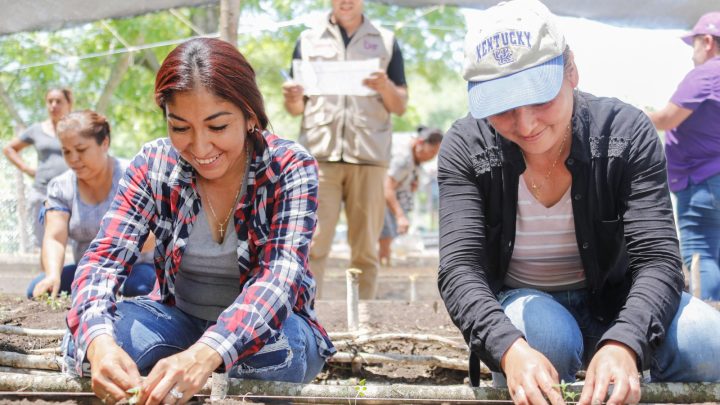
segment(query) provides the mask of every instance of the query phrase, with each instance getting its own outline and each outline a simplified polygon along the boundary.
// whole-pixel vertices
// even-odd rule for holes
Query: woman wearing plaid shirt
[[[300,382],[310,382],[335,350],[313,311],[316,284],[307,267],[307,253],[316,223],[317,171],[315,159],[299,145],[271,134],[253,69],[233,46],[220,40],[203,38],[184,42],[167,56],[156,77],[155,99],[167,120],[169,137],[148,143],[130,164],[99,233],[79,264],[73,287],[73,302],[67,320],[71,334],[65,355],[68,370],[92,376],[93,390],[103,401],[113,403],[127,397],[127,389],[141,386],[140,403],[187,403],[215,369],[228,370],[231,377]],[[115,295],[150,232],[156,236],[155,264],[160,288],[151,298],[115,302]],[[142,383],[139,375],[148,375]]]

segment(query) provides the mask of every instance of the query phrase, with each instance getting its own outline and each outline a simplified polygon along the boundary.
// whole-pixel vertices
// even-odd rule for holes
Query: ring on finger
[[[168,394],[172,397],[176,399],[180,399],[183,398],[184,394],[175,387],[173,387],[169,392]]]
[[[106,394],[101,400],[101,401],[103,404],[107,403],[108,398],[110,397],[110,393],[106,393]]]
[[[524,390],[522,387],[518,387],[515,392],[515,396],[516,398],[525,395]]]

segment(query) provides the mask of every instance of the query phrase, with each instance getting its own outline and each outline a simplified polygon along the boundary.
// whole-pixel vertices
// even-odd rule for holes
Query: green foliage
[[[127,390],[125,392],[131,396],[127,399],[127,403],[130,405],[134,405],[139,401],[140,393],[140,387],[134,387]]]
[[[131,18],[96,22],[52,33],[38,32],[17,34],[0,38],[0,65],[3,71],[0,75],[0,82],[27,124],[48,118],[43,101],[47,88],[60,86],[72,88],[75,97],[74,110],[96,108],[96,104],[120,56],[109,54],[114,51],[121,52],[126,48],[125,44],[132,46],[176,40],[194,35],[192,29],[168,12],[159,12]],[[153,91],[155,72],[148,59],[162,60],[175,45],[168,45],[132,53],[132,62],[117,88],[112,92],[111,101],[106,114],[111,124],[113,136],[113,154],[124,157],[134,156],[141,144],[165,134],[162,115],[154,104],[152,95]],[[13,123],[5,108],[0,108],[0,137],[7,139],[13,135]],[[185,9],[178,11],[190,19],[194,10]],[[40,67],[26,67],[33,64],[47,64]],[[83,55],[91,56],[86,58],[76,58]]]
[[[578,393],[571,390],[570,387],[570,383],[567,383],[563,380],[561,380],[560,384],[554,386],[559,388],[564,401],[569,402],[575,401],[575,400],[578,395]]]
[[[197,35],[190,25],[198,26],[201,33],[217,33],[219,11],[216,5],[176,10],[180,17],[165,11],[124,19],[98,21],[54,32],[21,33],[0,37],[0,83],[27,124],[47,118],[44,103],[44,93],[49,87],[64,86],[72,88],[76,98],[74,109],[95,108],[100,97],[127,44],[137,47],[148,45],[150,49],[133,51],[130,66],[113,92],[106,115],[111,123],[113,136],[112,153],[122,157],[132,157],[143,143],[166,134],[165,123],[153,100],[155,69],[176,43],[169,43]],[[376,2],[365,2],[366,14],[374,21],[395,31],[404,56],[410,99],[405,116],[394,118],[394,131],[412,131],[420,124],[432,125],[445,129],[467,111],[465,86],[459,74],[464,30],[464,18],[455,7],[440,7],[417,9],[387,5]],[[307,27],[301,24],[283,26],[277,29],[251,30],[259,21],[289,21],[309,13],[324,14],[330,11],[330,0],[247,0],[242,2],[238,47],[256,69],[257,81],[264,96],[273,131],[285,137],[297,138],[300,119],[289,115],[284,109],[281,87],[283,79],[279,70],[290,68],[292,51],[300,32]],[[13,137],[15,123],[6,108],[0,108],[0,140]]]
[[[37,298],[38,301],[43,302],[52,310],[60,310],[65,308],[70,305],[70,297],[66,291],[62,291],[57,297],[53,297],[47,292]]]
[[[365,397],[367,389],[366,383],[366,379],[362,379],[353,387],[356,392],[356,394],[354,398],[353,397],[355,405],[356,404],[359,397]]]

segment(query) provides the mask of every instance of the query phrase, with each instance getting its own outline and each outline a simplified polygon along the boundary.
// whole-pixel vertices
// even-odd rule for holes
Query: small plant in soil
[[[44,303],[53,310],[58,310],[63,309],[70,304],[70,298],[67,292],[63,291],[57,297],[53,297],[47,292],[40,296],[37,300]]]
[[[575,401],[578,394],[578,393],[575,392],[569,389],[570,388],[570,384],[565,382],[564,380],[561,380],[560,384],[554,386],[559,388],[564,401],[569,402],[573,402]]]
[[[135,387],[127,390],[126,393],[132,395],[128,398],[127,402],[129,405],[133,405],[137,403],[139,399],[140,392],[140,388],[139,387]]]
[[[361,379],[354,387],[356,394],[354,399],[354,403],[356,404],[359,397],[365,397],[367,388],[366,383],[366,379]]]

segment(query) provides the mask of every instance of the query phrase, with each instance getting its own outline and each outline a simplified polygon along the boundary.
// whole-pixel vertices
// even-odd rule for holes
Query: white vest
[[[390,160],[392,128],[390,114],[386,109],[379,94],[371,96],[310,96],[306,101],[299,140],[314,156],[319,161],[343,161],[348,163],[387,166]],[[394,34],[388,30],[375,26],[365,17],[346,48],[339,28],[336,24],[331,24],[328,16],[323,26],[305,31],[301,34],[301,56],[304,61],[332,61],[380,59],[380,70],[386,70],[391,59],[394,41]]]

